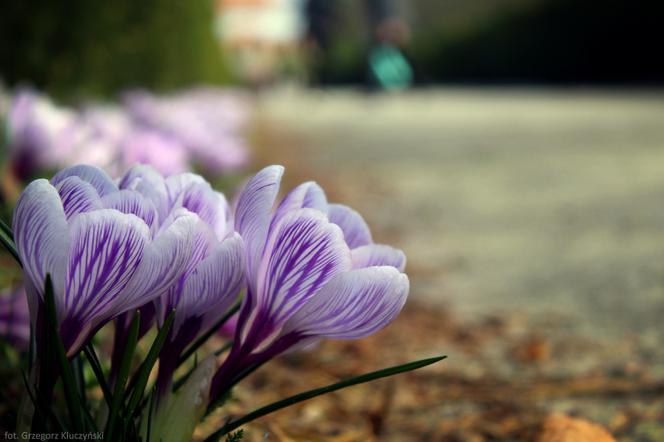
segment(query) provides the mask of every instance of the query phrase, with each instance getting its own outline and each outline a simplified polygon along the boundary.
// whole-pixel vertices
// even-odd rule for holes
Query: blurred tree
[[[99,96],[108,95],[129,87],[149,87],[160,91],[199,82],[216,83],[228,81],[221,54],[213,33],[213,0],[110,0],[100,1],[78,0],[33,0],[27,1],[1,0],[0,15],[0,77],[10,85],[27,83],[60,96]]]

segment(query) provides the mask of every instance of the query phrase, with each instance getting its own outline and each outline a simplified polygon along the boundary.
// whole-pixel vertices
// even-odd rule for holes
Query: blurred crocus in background
[[[0,291],[0,341],[4,341],[15,347],[18,351],[27,351],[30,337],[30,322],[28,305],[24,287],[20,286],[13,289],[8,289]]]
[[[248,158],[248,149],[241,135],[248,118],[248,105],[239,95],[210,88],[199,88],[173,95],[157,96],[144,91],[135,91],[125,94],[124,101],[131,116],[142,125],[160,130],[184,145],[191,156],[192,162],[210,173],[218,173],[236,170],[246,165]]]
[[[66,161],[70,154],[71,149],[85,137],[77,123],[77,114],[72,110],[56,106],[51,100],[31,90],[20,90],[13,98],[7,113],[5,124],[8,148],[8,156],[13,173],[20,179],[28,179],[35,171],[57,168],[61,161]]]
[[[47,97],[29,89],[19,89],[12,98],[5,120],[10,170],[21,181],[43,172],[84,163],[99,167],[113,175],[121,174],[134,164],[149,164],[165,175],[183,172],[197,166],[212,174],[217,174],[236,171],[245,166],[248,160],[248,153],[244,138],[244,130],[248,119],[249,109],[245,99],[238,94],[212,88],[205,88],[161,98],[145,91],[126,93],[122,104],[87,102],[77,109],[56,105]]]
[[[304,183],[291,191],[273,212],[283,170],[282,166],[272,166],[264,169],[251,179],[239,196],[235,214],[236,227],[244,239],[246,247],[247,292],[239,317],[231,352],[213,378],[210,395],[214,402],[221,400],[232,386],[264,362],[285,351],[304,347],[324,338],[359,339],[380,330],[396,317],[405,303],[410,283],[404,273],[405,257],[401,251],[388,246],[372,244],[369,229],[359,214],[345,206],[328,204],[323,190],[313,182]]]

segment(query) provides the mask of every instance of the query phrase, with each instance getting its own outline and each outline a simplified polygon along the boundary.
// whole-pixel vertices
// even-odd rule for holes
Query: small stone
[[[537,442],[616,442],[614,438],[601,426],[583,419],[570,417],[565,415],[556,414],[548,416],[545,420]]]

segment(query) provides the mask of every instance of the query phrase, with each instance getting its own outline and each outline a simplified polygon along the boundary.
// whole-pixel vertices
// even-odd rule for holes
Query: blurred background
[[[366,217],[377,241],[405,249],[412,289],[408,307],[393,325],[371,338],[357,342],[327,342],[313,352],[282,357],[241,385],[230,410],[240,414],[283,396],[387,365],[442,353],[450,359],[429,369],[310,401],[248,426],[247,440],[308,441],[650,441],[664,440],[664,135],[664,65],[661,61],[663,3],[655,2],[568,0],[272,0],[18,1],[0,1],[0,115],[2,119],[2,217],[9,219],[13,202],[27,180],[85,160],[118,175],[134,162],[150,163],[166,174],[194,168],[230,194],[249,173],[274,162],[286,165],[286,187],[312,179],[324,185],[330,200],[354,206]],[[18,282],[10,258],[1,255],[2,283],[8,288]],[[0,373],[0,400],[11,397],[10,378]],[[0,310],[0,335],[11,335]],[[202,437],[216,422],[210,418],[199,432]]]

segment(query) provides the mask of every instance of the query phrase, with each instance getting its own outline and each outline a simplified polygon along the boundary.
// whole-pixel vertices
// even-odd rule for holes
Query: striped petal
[[[69,265],[67,274],[65,303],[67,315],[63,321],[62,329],[64,342],[72,350],[72,346],[82,345],[85,338],[83,330],[90,332],[99,324],[122,312],[114,308],[122,299],[125,289],[138,269],[150,238],[149,232],[144,222],[132,215],[127,215],[111,209],[104,209],[81,214],[73,219],[70,227],[71,241]]]
[[[265,255],[261,263],[258,278],[257,307],[269,311],[274,322],[278,323],[286,319],[331,279],[336,275],[350,269],[350,252],[344,241],[341,230],[335,225],[327,221],[325,214],[312,209],[299,209],[286,215],[272,233],[265,250]]]
[[[101,201],[104,207],[117,210],[126,214],[132,214],[143,220],[152,232],[156,227],[157,212],[153,203],[136,191],[126,190],[120,190],[103,197]]]
[[[293,210],[304,208],[310,208],[318,210],[327,214],[328,206],[327,200],[323,190],[316,182],[306,182],[296,187],[287,194],[278,207],[272,222],[272,227],[278,223],[283,217],[287,213]]]
[[[200,262],[187,278],[176,310],[178,318],[200,317],[204,318],[200,329],[205,330],[230,308],[240,291],[244,282],[244,258],[242,238],[236,233],[216,247],[205,259]],[[180,326],[176,318],[175,330]]]
[[[23,271],[31,286],[37,289],[36,293],[43,294],[43,288],[46,275],[50,273],[53,281],[56,305],[59,314],[62,315],[66,271],[70,244],[70,238],[64,210],[57,191],[46,179],[40,179],[30,183],[20,196],[14,212],[13,223],[13,228],[17,249],[23,265]],[[31,290],[32,296],[36,292]]]
[[[110,178],[103,170],[93,166],[85,165],[78,165],[63,170],[58,173],[51,179],[51,182],[55,187],[68,177],[75,176],[90,184],[96,189],[98,194],[102,197],[119,189],[117,187]]]
[[[165,181],[160,173],[150,166],[146,165],[135,165],[119,180],[119,189],[135,190],[151,201],[157,210],[160,221],[167,217],[168,208],[168,199]]]
[[[162,293],[170,286],[174,285],[182,274],[186,265],[192,257],[192,242],[195,226],[199,221],[197,216],[185,211],[179,211],[173,218],[166,227],[161,230],[145,250],[141,264],[130,284],[126,290],[126,294],[116,307],[117,310],[125,311],[137,308],[153,300]]]
[[[58,183],[57,187],[62,203],[67,219],[69,219],[76,214],[102,208],[101,200],[95,188],[89,183],[76,176],[71,176],[64,179]]]
[[[405,271],[406,261],[406,255],[400,250],[387,245],[377,244],[372,244],[359,247],[351,251],[353,268],[357,269],[375,266],[391,266],[396,268],[401,272]]]
[[[181,206],[196,214],[212,228],[218,240],[221,240],[227,236],[231,227],[229,222],[230,212],[228,204],[224,195],[213,190],[207,182],[202,184],[195,184],[189,187],[182,193]]]
[[[251,285],[256,279],[256,273],[265,246],[273,208],[279,188],[280,183],[284,170],[283,166],[269,166],[257,173],[247,184],[240,194],[235,211],[235,227],[245,241],[245,246],[247,262],[247,274]]]
[[[372,267],[350,271],[334,278],[314,297],[292,316],[284,328],[284,333],[295,332],[304,338],[358,339],[373,334],[387,325],[399,314],[407,298],[409,287],[408,277],[394,268],[386,267]]]
[[[330,221],[336,224],[342,229],[346,242],[351,249],[361,246],[371,244],[372,240],[371,233],[366,223],[359,213],[352,209],[344,205],[338,204],[329,204],[328,214]]]

